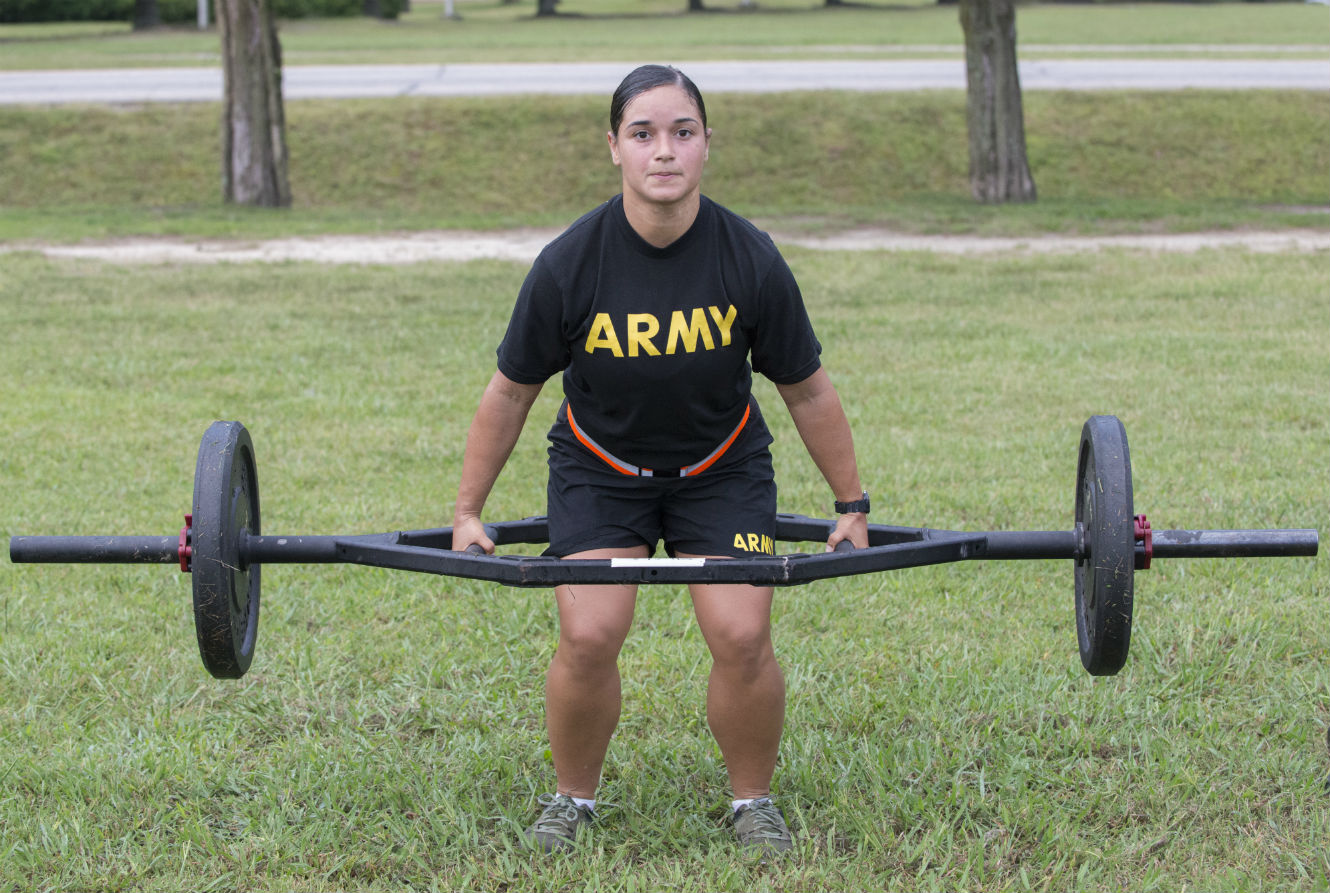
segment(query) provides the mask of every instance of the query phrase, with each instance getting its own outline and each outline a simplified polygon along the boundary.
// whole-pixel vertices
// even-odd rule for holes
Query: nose
[[[675,158],[675,153],[673,147],[673,139],[671,135],[663,133],[657,141],[655,156],[656,160],[669,160]]]

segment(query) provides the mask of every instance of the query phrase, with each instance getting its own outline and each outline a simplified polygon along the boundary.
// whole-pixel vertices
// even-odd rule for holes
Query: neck
[[[623,204],[626,218],[636,233],[646,242],[656,248],[665,248],[683,236],[696,220],[700,206],[700,193],[694,192],[677,202],[665,204],[635,200],[631,194],[625,191]]]

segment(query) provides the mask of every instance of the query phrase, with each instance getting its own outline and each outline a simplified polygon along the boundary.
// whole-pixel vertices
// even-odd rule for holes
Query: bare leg
[[[776,659],[771,638],[770,614],[773,596],[772,588],[733,584],[697,584],[690,587],[698,622],[713,659],[707,698],[708,723],[723,755],[736,800],[769,795],[783,728],[785,700],[784,678]]]
[[[633,585],[606,585],[598,586],[559,586],[555,591],[560,623],[560,640],[546,677],[546,720],[559,793],[586,798],[594,798],[610,739],[618,723],[621,706],[621,689],[617,658],[632,623],[637,587]],[[645,547],[626,549],[603,549],[579,553],[569,558],[646,557]]]

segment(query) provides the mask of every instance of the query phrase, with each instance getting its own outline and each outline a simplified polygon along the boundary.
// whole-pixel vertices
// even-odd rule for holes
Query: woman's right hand
[[[476,515],[464,518],[454,518],[452,541],[452,550],[457,551],[466,551],[469,546],[476,545],[483,549],[485,554],[493,554],[495,547],[494,542],[486,535],[483,524]]]

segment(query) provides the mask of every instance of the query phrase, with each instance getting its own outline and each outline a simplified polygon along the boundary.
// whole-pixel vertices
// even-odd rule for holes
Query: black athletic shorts
[[[558,437],[551,431],[547,512],[551,539],[545,555],[560,557],[592,549],[646,546],[650,556],[662,539],[667,553],[743,557],[773,554],[777,493],[770,453],[766,446],[744,450],[732,461],[720,463],[693,477],[656,478],[630,476],[614,471],[569,437]]]

